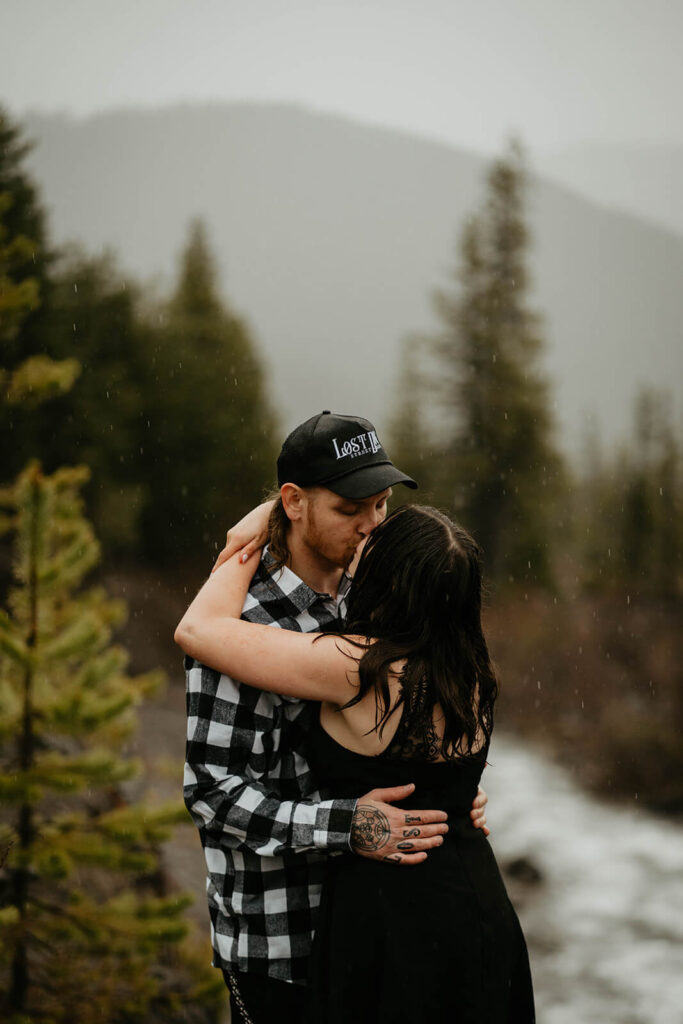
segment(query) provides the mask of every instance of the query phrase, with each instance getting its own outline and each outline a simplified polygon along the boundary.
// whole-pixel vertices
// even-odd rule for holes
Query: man
[[[441,841],[447,815],[437,810],[403,812],[391,804],[405,798],[413,787],[373,791],[355,800],[328,800],[319,792],[306,761],[305,739],[318,705],[252,689],[187,658],[188,728],[184,796],[200,832],[208,870],[207,886],[215,965],[223,970],[230,992],[234,1020],[257,1024],[300,1022],[304,1014],[306,972],[316,909],[329,855],[344,851],[409,867]],[[270,542],[252,582],[242,615],[248,620],[305,632],[336,629],[343,618],[350,579],[347,571],[359,545],[385,516],[392,485],[418,486],[391,463],[369,420],[323,412],[297,427],[286,439],[277,463],[280,497],[270,515]],[[475,802],[472,818],[477,827],[485,826],[483,793]]]

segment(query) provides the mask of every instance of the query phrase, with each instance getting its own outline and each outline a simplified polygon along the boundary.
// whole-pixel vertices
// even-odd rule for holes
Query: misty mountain
[[[272,392],[286,428],[323,407],[370,415],[382,429],[391,413],[400,339],[409,333],[432,333],[438,326],[429,299],[435,288],[446,286],[454,265],[459,227],[482,200],[486,160],[477,154],[402,133],[295,108],[249,104],[219,104],[109,113],[78,121],[61,116],[31,117],[26,124],[36,143],[30,162],[48,205],[54,241],[81,239],[91,251],[114,247],[125,270],[168,286],[192,216],[205,218],[219,261],[226,298],[252,324],[272,372]],[[590,201],[539,177],[530,190],[529,214],[533,233],[534,304],[544,314],[548,347],[546,366],[553,379],[562,439],[569,448],[577,446],[586,417],[594,414],[611,440],[630,430],[632,398],[641,383],[674,390],[679,403],[683,375],[683,238]]]
[[[588,199],[635,215],[683,236],[683,147],[648,144],[633,145],[597,142],[576,145],[560,152],[540,158],[536,169],[546,176],[576,191]]]

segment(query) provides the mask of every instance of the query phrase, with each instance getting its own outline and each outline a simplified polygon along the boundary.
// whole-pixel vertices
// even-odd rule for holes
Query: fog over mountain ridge
[[[589,142],[539,157],[536,169],[545,176],[600,204],[638,216],[666,230],[683,236],[683,146],[650,143],[634,144],[622,144],[602,142]]]
[[[399,343],[406,334],[438,330],[429,295],[449,283],[460,225],[481,203],[487,160],[480,155],[421,138],[295,107],[216,103],[211,105],[110,113],[78,121],[59,116],[30,117],[26,128],[37,144],[29,160],[48,207],[55,242],[80,238],[91,252],[110,245],[117,251],[123,268],[141,276],[170,278],[192,216],[205,218],[221,269],[225,294],[233,308],[251,322],[272,370],[271,389],[285,428],[322,407],[369,414],[382,428],[391,412]],[[680,405],[683,358],[680,326],[683,321],[683,238],[634,217],[591,203],[564,187],[536,177],[529,195],[535,306],[543,313],[548,347],[546,367],[554,380],[562,441],[575,449],[587,413],[596,414],[608,440],[628,435],[632,398],[640,382],[675,390]]]

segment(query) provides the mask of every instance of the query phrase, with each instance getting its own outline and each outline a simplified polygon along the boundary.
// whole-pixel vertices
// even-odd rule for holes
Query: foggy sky
[[[412,131],[491,153],[512,133],[520,135],[533,154],[556,150],[586,140],[683,144],[680,98],[683,94],[683,4],[673,0],[342,0],[109,0],[2,0],[0,7],[0,99],[16,117],[31,111],[64,111],[80,115],[122,106],[157,106],[179,101],[246,99],[291,102]]]

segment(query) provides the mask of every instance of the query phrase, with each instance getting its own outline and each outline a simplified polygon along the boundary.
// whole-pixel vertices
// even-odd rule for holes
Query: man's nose
[[[382,517],[378,509],[373,509],[363,516],[358,525],[358,532],[364,537],[366,536],[378,525]]]

